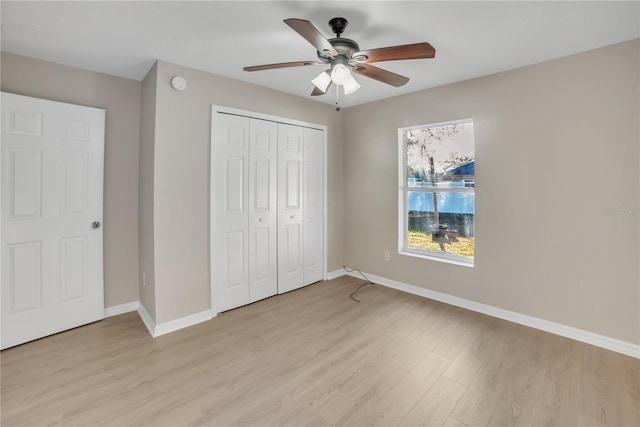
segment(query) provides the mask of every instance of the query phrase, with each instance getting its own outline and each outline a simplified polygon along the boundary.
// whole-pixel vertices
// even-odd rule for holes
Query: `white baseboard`
[[[140,305],[140,301],[134,301],[122,304],[115,306],[108,307],[104,309],[104,316],[105,318],[114,316],[130,312],[137,311]]]
[[[196,324],[210,320],[216,316],[212,314],[211,310],[206,310],[201,312],[190,315],[167,322],[156,325],[154,334],[151,334],[155,337],[179,330]]]
[[[155,328],[156,330],[155,324],[153,320],[147,311],[142,303],[140,303],[138,308],[137,310],[140,317],[144,324],[148,330],[152,337],[155,337]]]
[[[405,292],[467,309],[505,320],[520,324],[586,343],[640,359],[640,345],[634,344],[565,325],[503,309],[465,299],[404,283],[374,275],[369,273],[365,273],[370,280],[378,284]],[[357,272],[345,273],[346,274],[361,279]]]
[[[155,323],[143,305],[139,303],[138,312],[142,320],[153,338],[188,327],[214,318],[217,315],[212,315],[211,311],[207,310],[167,322],[156,325]]]
[[[341,269],[330,272],[329,271],[326,275],[326,279],[324,280],[332,280],[342,276],[346,274],[345,270],[344,269]]]

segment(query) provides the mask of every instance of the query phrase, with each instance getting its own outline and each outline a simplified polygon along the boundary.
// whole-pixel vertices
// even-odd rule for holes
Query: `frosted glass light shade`
[[[333,68],[331,75],[331,80],[337,85],[343,85],[351,76],[350,70],[344,65],[338,62]]]
[[[312,82],[317,88],[323,92],[323,93],[327,91],[328,87],[332,81],[330,75],[325,71],[324,71],[314,79],[313,78]]]
[[[356,91],[361,87],[357,81],[356,81],[352,75],[350,75],[350,78],[346,81],[345,81],[343,85],[344,93],[346,95],[350,94]]]

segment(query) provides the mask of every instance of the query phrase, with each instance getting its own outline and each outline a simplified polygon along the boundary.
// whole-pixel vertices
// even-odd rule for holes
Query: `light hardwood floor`
[[[218,315],[216,319],[154,339],[150,337],[136,312],[125,314],[1,352],[1,420],[3,426],[24,425],[106,426],[263,425],[357,426],[362,425],[533,425],[640,425],[640,360],[519,325],[379,286],[364,286],[359,292],[360,304],[351,300],[348,295],[362,282],[349,276],[324,282]]]

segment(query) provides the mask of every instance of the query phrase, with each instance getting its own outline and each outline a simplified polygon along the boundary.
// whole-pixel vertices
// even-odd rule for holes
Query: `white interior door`
[[[279,124],[278,129],[278,293],[283,293],[299,288],[303,286],[303,193],[303,128],[298,126]]]
[[[217,313],[249,303],[250,298],[249,287],[249,251],[248,247],[249,237],[248,181],[249,176],[248,169],[250,130],[250,119],[245,117],[216,113],[213,117],[213,137],[212,188],[214,189],[212,207],[213,216],[212,220],[212,274],[215,292],[214,304]]]
[[[324,175],[323,170],[324,134],[322,130],[308,128],[304,128],[304,143],[303,154],[304,158],[303,177],[304,188],[303,207],[304,224],[303,229],[304,233],[303,238],[303,284],[307,285],[323,279],[323,221]]]
[[[104,110],[3,93],[1,94],[2,114],[1,232],[2,282],[2,332],[0,345],[3,349],[101,319],[104,315],[103,272],[103,200]]]
[[[279,118],[266,116],[252,118],[250,112],[223,107],[213,106],[212,117],[211,204],[211,258],[212,308],[218,313],[280,293],[284,293],[321,280],[325,270],[324,220],[324,172],[325,135],[323,130],[279,122]]]
[[[277,123],[269,121],[250,119],[249,180],[249,302],[254,302],[275,295],[277,291],[277,145]]]

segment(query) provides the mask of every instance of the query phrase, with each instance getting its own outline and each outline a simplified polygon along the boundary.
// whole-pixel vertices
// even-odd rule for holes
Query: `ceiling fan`
[[[285,19],[284,22],[303,37],[317,49],[318,60],[300,61],[244,67],[243,70],[249,72],[292,67],[330,64],[330,68],[311,81],[316,86],[310,95],[315,96],[322,95],[327,92],[332,83],[343,87],[345,95],[355,92],[361,87],[354,78],[352,73],[360,75],[397,87],[404,85],[408,82],[409,78],[374,66],[369,63],[376,62],[411,59],[435,58],[435,48],[426,42],[372,49],[360,50],[359,44],[350,39],[340,37],[348,25],[348,21],[340,16],[329,20],[329,25],[337,37],[326,39],[310,21],[295,18]]]

